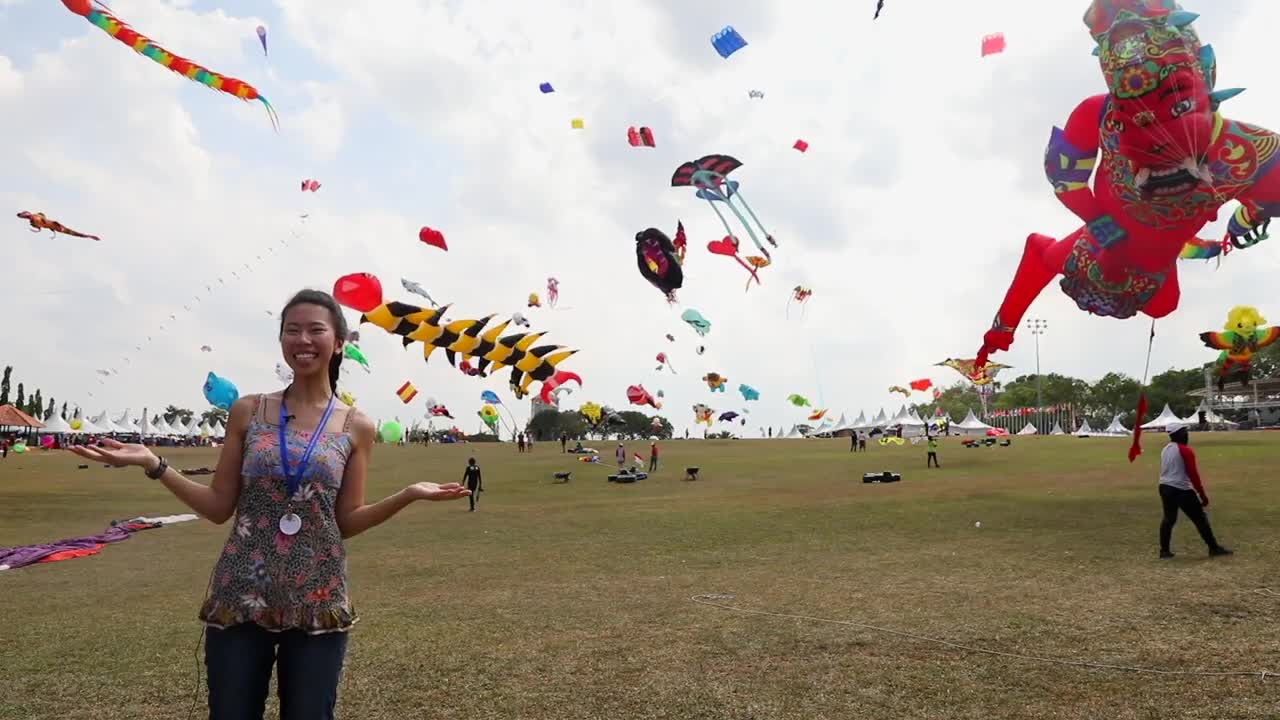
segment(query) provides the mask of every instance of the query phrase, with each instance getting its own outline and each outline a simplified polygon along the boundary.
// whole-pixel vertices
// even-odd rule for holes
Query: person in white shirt
[[[1174,558],[1170,548],[1172,531],[1180,509],[1193,522],[1207,546],[1211,557],[1231,555],[1232,551],[1218,544],[1204,509],[1209,506],[1209,499],[1201,481],[1194,452],[1189,446],[1189,432],[1185,425],[1176,423],[1165,427],[1172,441],[1163,448],[1161,455],[1159,490],[1163,508],[1163,517],[1159,532],[1161,559]]]

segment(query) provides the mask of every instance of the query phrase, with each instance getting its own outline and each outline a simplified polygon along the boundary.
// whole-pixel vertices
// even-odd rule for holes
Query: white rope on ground
[[[1268,588],[1259,588],[1254,590],[1255,594],[1267,595],[1268,596],[1280,597],[1280,593],[1278,593]]]
[[[967,652],[1010,658],[1019,660],[1094,669],[1173,676],[1219,677],[1246,676],[1258,676],[1265,683],[1268,676],[1277,676],[1275,672],[1267,670],[1251,671],[1221,671],[1173,670],[1127,666],[1095,662],[1042,657],[987,649],[858,622],[752,609],[723,604],[716,600],[732,600],[736,596],[724,594],[705,594],[692,596],[690,601],[702,605],[747,614],[841,625],[879,632],[923,642],[932,643]]]

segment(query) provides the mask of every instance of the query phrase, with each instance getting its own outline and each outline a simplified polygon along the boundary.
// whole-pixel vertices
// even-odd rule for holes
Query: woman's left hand
[[[438,484],[429,482],[422,482],[407,487],[406,492],[415,500],[445,501],[457,499],[471,495],[471,491],[459,483]]]

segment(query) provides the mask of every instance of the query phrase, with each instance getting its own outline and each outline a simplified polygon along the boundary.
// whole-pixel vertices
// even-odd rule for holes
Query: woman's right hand
[[[158,463],[158,459],[150,449],[140,444],[126,444],[110,439],[102,439],[102,447],[76,445],[69,448],[71,452],[87,459],[105,463],[116,467],[135,466],[150,470],[156,467]]]

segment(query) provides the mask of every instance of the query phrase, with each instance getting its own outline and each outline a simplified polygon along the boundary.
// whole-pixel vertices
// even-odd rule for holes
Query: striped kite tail
[[[246,101],[255,100],[262,102],[275,129],[279,130],[278,117],[270,103],[253,86],[238,79],[222,75],[164,49],[105,10],[94,8],[85,15],[88,21],[131,49],[176,73],[215,90],[229,94]]]

